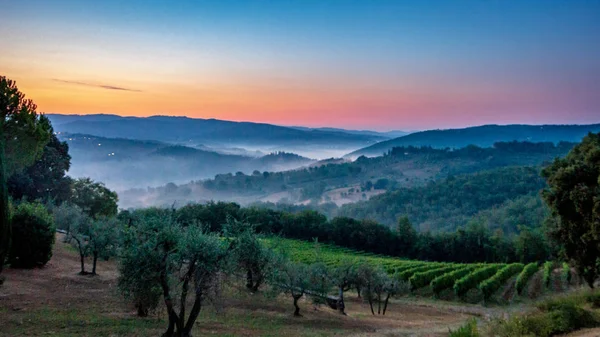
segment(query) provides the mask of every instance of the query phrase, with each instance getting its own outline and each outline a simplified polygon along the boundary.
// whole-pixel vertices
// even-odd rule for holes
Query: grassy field
[[[100,261],[98,268],[99,276],[80,276],[78,255],[58,238],[52,259],[44,268],[29,270],[19,270],[9,269],[5,271],[6,281],[0,292],[0,336],[159,336],[166,327],[166,314],[162,307],[149,318],[142,319],[135,316],[135,309],[120,298],[116,287],[117,273],[115,263]],[[483,316],[486,309],[476,306],[438,305],[430,300],[421,301],[414,298],[401,299],[392,302],[385,316],[372,316],[367,305],[351,294],[347,299],[347,316],[343,316],[325,306],[316,307],[308,301],[301,303],[303,318],[293,317],[292,299],[286,297],[270,298],[259,294],[251,295],[244,290],[229,287],[218,305],[208,303],[203,309],[195,327],[194,335],[235,336],[385,336],[400,335],[423,336],[445,336],[450,328],[459,326],[474,315]]]

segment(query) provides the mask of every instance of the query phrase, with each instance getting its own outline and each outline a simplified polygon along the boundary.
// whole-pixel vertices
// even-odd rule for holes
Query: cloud
[[[76,85],[92,87],[105,89],[110,90],[126,91],[135,92],[143,92],[140,90],[134,89],[117,86],[101,84],[87,82],[77,81],[66,80],[56,79],[52,79],[53,81],[63,83]]]

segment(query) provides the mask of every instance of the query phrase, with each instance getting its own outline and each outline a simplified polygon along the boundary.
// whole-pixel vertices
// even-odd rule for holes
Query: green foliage
[[[479,288],[482,292],[485,300],[489,300],[496,291],[509,279],[514,275],[518,273],[524,269],[524,265],[520,263],[515,263],[506,266],[501,269],[497,271],[495,275],[484,281],[479,284]]]
[[[459,268],[443,274],[431,280],[430,285],[436,297],[438,297],[442,291],[452,287],[455,283],[455,282],[473,271],[479,267],[479,265],[464,265]]]
[[[417,265],[412,268],[401,271],[396,273],[396,278],[403,281],[408,281],[411,277],[417,273],[420,273],[438,269],[444,265],[437,263],[431,263],[429,264],[421,265]]]
[[[455,294],[459,297],[461,297],[467,293],[467,291],[476,287],[483,281],[489,278],[495,274],[503,265],[494,264],[492,265],[483,266],[478,269],[468,274],[456,281],[453,287]]]
[[[561,275],[562,278],[564,283],[568,286],[571,282],[572,276],[571,269],[570,265],[566,262],[563,262],[562,266]]]
[[[477,327],[477,322],[475,319],[471,319],[466,323],[462,326],[460,327],[456,330],[449,330],[449,337],[476,337],[480,336],[480,334]]]
[[[458,265],[451,266],[444,266],[434,269],[422,272],[418,272],[412,275],[409,279],[411,290],[415,290],[424,287],[428,285],[436,278],[441,275],[449,273],[458,269],[462,269],[462,266]]]
[[[44,148],[40,158],[31,165],[22,170],[11,175],[8,181],[8,189],[11,196],[16,200],[20,200],[25,197],[28,200],[41,200],[45,201],[50,200],[55,203],[59,204],[69,199],[71,194],[71,184],[72,180],[66,174],[70,167],[70,163],[71,157],[68,152],[69,148],[67,143],[59,141],[55,134],[52,133],[49,141]]]
[[[600,293],[596,292],[593,292],[586,296],[586,301],[591,304],[592,307],[598,309],[596,308],[600,308]]]
[[[103,183],[95,182],[88,178],[81,178],[75,180],[72,185],[72,194],[71,203],[79,207],[89,216],[93,218],[116,216],[118,211],[118,197],[116,193],[105,187]]]
[[[0,76],[0,274],[3,269],[5,261],[9,253],[10,241],[12,236],[9,212],[7,181],[11,175],[32,164],[40,155],[51,134],[50,123],[46,117],[38,115],[36,105],[30,99],[25,99],[25,95],[17,88],[16,83],[4,76]]]
[[[539,270],[539,263],[535,262],[533,262],[526,265],[518,276],[516,280],[515,286],[518,294],[521,295],[531,277]]]
[[[597,260],[600,255],[600,227],[597,222],[600,217],[600,208],[598,202],[600,194],[600,133],[594,134],[590,133],[582,142],[573,148],[565,158],[555,160],[552,165],[543,170],[543,176],[547,179],[548,188],[544,190],[543,196],[550,208],[555,219],[549,223],[549,236],[561,247],[564,254],[568,260],[572,262],[591,288],[600,273],[600,265]]]
[[[54,208],[53,207],[52,212],[56,228],[67,232],[67,236],[70,232],[71,228],[77,227],[82,221],[87,221],[87,217],[79,207],[68,203],[64,203]]]
[[[453,230],[469,221],[478,211],[498,206],[512,199],[534,193],[545,186],[543,179],[539,175],[539,169],[528,167],[509,167],[469,174],[453,176],[441,181],[432,182],[423,187],[405,188],[375,196],[366,201],[342,206],[336,214],[356,218],[365,218],[374,219],[382,223],[390,225],[394,224],[399,214],[406,215],[421,231],[430,230]],[[427,227],[419,225],[427,223]]]
[[[12,220],[13,227],[12,240],[9,256],[9,262],[12,267],[19,268],[30,268],[44,265],[50,260],[55,239],[55,228],[53,219],[47,210],[41,204],[22,203],[16,207]]]
[[[520,261],[524,263],[536,261],[537,262],[545,261],[549,256],[549,246],[546,241],[545,235],[542,233],[541,228],[535,229],[530,229],[521,227],[515,243],[516,253]]]
[[[548,261],[544,263],[543,268],[543,284],[546,288],[550,287],[554,263],[553,261]]]

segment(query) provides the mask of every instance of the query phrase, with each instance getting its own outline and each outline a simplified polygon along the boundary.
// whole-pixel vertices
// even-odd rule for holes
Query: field
[[[288,254],[291,259],[303,263],[312,263],[321,262],[331,268],[348,261],[380,266],[396,278],[409,283],[412,292],[409,297],[438,299],[454,302],[462,302],[488,304],[509,304],[527,302],[549,293],[558,293],[579,287],[581,282],[572,269],[550,262],[543,265],[532,263],[526,266],[520,263],[504,264],[484,264],[440,263],[400,259],[366,252],[359,252],[333,245],[286,239],[267,239],[267,244]]]
[[[57,239],[52,260],[44,268],[29,270],[5,270],[6,282],[0,290],[0,336],[159,336],[166,326],[166,316],[163,308],[148,319],[137,318],[133,307],[121,299],[116,288],[117,271],[114,262],[99,261],[99,275],[95,277],[77,275],[79,268],[78,256],[72,248]],[[354,296],[348,296],[347,316],[342,316],[325,306],[315,307],[305,300],[301,305],[304,317],[298,318],[292,317],[293,307],[290,298],[282,297],[274,299],[257,294],[249,295],[242,289],[228,288],[221,304],[205,306],[196,324],[195,335],[236,336],[301,336],[380,336],[397,335],[442,336],[474,315],[484,315],[481,308],[455,307],[451,305],[435,305],[410,299],[393,301],[385,316],[371,316],[368,307]]]

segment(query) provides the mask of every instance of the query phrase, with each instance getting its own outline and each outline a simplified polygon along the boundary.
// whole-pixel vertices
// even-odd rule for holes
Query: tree
[[[331,273],[332,283],[337,287],[338,293],[338,298],[337,309],[341,314],[345,315],[345,310],[344,293],[352,288],[356,282],[357,274],[356,266],[353,260],[346,259],[346,260],[340,262]]]
[[[93,220],[89,229],[89,249],[93,259],[92,270],[91,274],[96,275],[97,260],[100,258],[107,260],[116,254],[117,242],[118,241],[117,237],[120,226],[119,222],[116,217],[107,218],[106,216],[98,219]]]
[[[590,287],[594,288],[594,283],[600,272],[600,265],[599,261],[600,253],[600,134],[594,134],[590,133],[562,159],[557,159],[542,172],[548,183],[548,187],[543,192],[543,197],[549,206],[555,220],[549,222],[548,235],[562,247],[563,253],[568,259],[572,260],[580,275],[582,275]]]
[[[90,234],[92,219],[86,214],[82,211],[80,216],[73,218],[73,222],[69,224],[69,233],[67,236],[67,241],[72,243],[78,250],[80,257],[80,265],[81,269],[79,275],[86,275],[88,274],[85,269],[85,257],[89,256],[90,250]]]
[[[230,256],[234,264],[245,273],[246,283],[246,288],[253,292],[257,291],[267,278],[272,266],[273,253],[261,243],[252,226],[248,224],[229,219],[224,235],[230,239]]]
[[[62,142],[52,133],[50,139],[44,148],[41,157],[30,166],[25,169],[10,176],[8,183],[8,190],[13,199],[18,200],[25,198],[29,200],[51,200],[58,204],[62,203],[70,198],[72,180],[66,174],[70,167],[70,163],[71,157],[68,152],[69,148],[67,142]]]
[[[397,229],[396,231],[398,235],[398,247],[399,253],[405,256],[412,256],[414,252],[415,246],[417,242],[418,237],[417,233],[407,216],[403,216],[398,219]]]
[[[105,187],[103,183],[95,182],[89,178],[81,178],[75,180],[72,185],[72,195],[71,202],[79,207],[89,216],[93,218],[98,218],[103,216],[108,217],[116,216],[118,211],[118,197],[116,193]]]
[[[55,240],[55,228],[53,218],[41,204],[25,203],[21,203],[15,210],[12,220],[13,228],[12,244],[10,248],[9,261],[11,267],[22,268],[31,268],[45,265],[50,259],[52,255],[52,250]]]
[[[292,297],[295,310],[294,317],[301,317],[298,301],[305,295],[309,294],[318,298],[326,298],[329,285],[328,278],[324,273],[324,265],[320,264],[315,264],[310,266],[300,263],[292,262],[280,256],[271,276],[271,283],[275,292],[288,294]]]
[[[188,226],[183,228],[175,222],[173,215],[158,214],[142,217],[125,231],[132,231],[127,235],[128,241],[124,245],[127,252],[123,255],[136,260],[121,265],[134,269],[125,272],[125,277],[120,279],[120,284],[131,291],[140,291],[139,282],[142,276],[147,283],[144,290],[160,287],[169,318],[168,327],[163,336],[168,337],[186,337],[191,336],[191,331],[200,312],[205,299],[213,293],[220,287],[219,275],[226,271],[228,250],[225,243],[216,236],[205,232],[197,226]],[[187,305],[190,292],[193,296],[191,310],[187,313]]]
[[[7,182],[9,176],[23,168],[30,165],[38,158],[50,135],[50,124],[47,118],[39,115],[36,110],[37,106],[22,93],[18,89],[15,82],[3,76],[0,76],[0,275],[9,250],[11,234],[11,229],[9,213]]]

